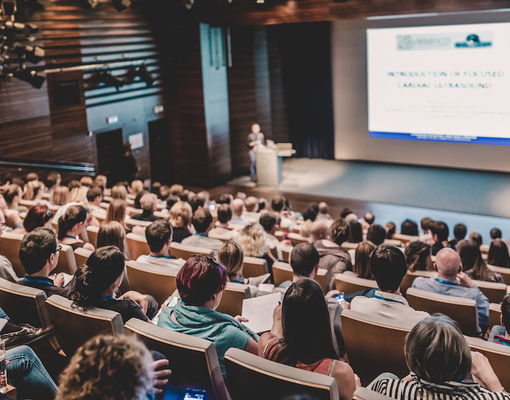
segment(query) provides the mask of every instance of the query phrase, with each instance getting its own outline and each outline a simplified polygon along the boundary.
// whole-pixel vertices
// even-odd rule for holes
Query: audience
[[[177,259],[170,255],[169,251],[172,240],[173,230],[169,221],[165,220],[157,220],[147,227],[145,231],[145,236],[150,249],[150,255],[140,255],[136,261],[141,263],[168,268],[169,273],[177,274],[185,262],[183,259]]]
[[[25,235],[20,245],[19,253],[19,257],[26,273],[25,277],[19,283],[25,286],[28,286],[43,290],[48,298],[52,295],[55,294],[67,297],[68,293],[68,289],[64,287],[64,274],[59,272],[53,280],[49,276],[57,266],[62,247],[57,243],[57,239],[53,230],[48,228],[37,228]]]
[[[334,221],[334,220],[329,214],[329,208],[327,203],[325,202],[320,202],[318,205],[318,214],[317,214],[315,219],[322,222],[328,227],[332,225]]]
[[[454,228],[454,237],[455,238],[450,241],[450,247],[456,250],[456,246],[462,239],[463,241],[467,233],[467,227],[463,224],[456,224]]]
[[[290,217],[287,212],[286,205],[286,200],[284,196],[279,195],[272,199],[271,203],[271,207],[275,215],[279,220],[279,224],[282,228],[286,229],[290,232],[292,232],[295,220]]]
[[[400,285],[407,272],[406,260],[404,254],[397,247],[390,245],[381,245],[375,249],[370,257],[370,270],[379,287],[372,298],[362,296],[358,296],[353,299],[350,306],[351,310],[391,320],[398,320],[407,321],[411,323],[416,323],[429,316],[427,312],[417,311],[410,307],[407,301],[402,295],[400,291]]]
[[[61,180],[61,176],[59,173],[55,172],[50,172],[47,177],[46,182],[47,193],[49,194],[49,197],[52,203],[55,204],[53,197],[55,190],[60,186]]]
[[[420,236],[420,240],[426,242],[430,244],[432,244],[432,235],[431,230],[434,223],[434,222],[431,218],[427,217],[424,217],[420,222],[420,226],[423,232]]]
[[[121,224],[115,221],[111,221],[104,224],[99,228],[97,236],[97,247],[114,246],[120,250],[125,256],[125,260],[129,260],[130,258],[128,250],[125,244],[125,239],[126,235],[125,230]]]
[[[494,399],[509,400],[510,396],[506,393],[485,356],[477,352],[471,352],[467,341],[454,321],[443,315],[437,315],[427,318],[417,324],[406,337],[405,352],[406,362],[412,375],[408,378],[400,379],[396,376],[380,379],[372,383],[369,388],[374,391],[398,400],[405,400],[418,398],[429,399]]]
[[[71,282],[68,297],[73,302],[73,306],[83,310],[96,307],[119,312],[125,324],[131,317],[146,321],[154,317],[158,309],[157,303],[151,296],[143,295],[134,291],[128,291],[119,297],[115,297],[115,293],[121,285],[124,274],[124,254],[112,245],[96,249],[89,257],[85,266],[75,272],[74,278]]]
[[[251,225],[251,222],[242,218],[244,203],[242,199],[236,198],[236,199],[232,201],[231,205],[232,209],[232,217],[230,223],[234,226],[241,228],[246,226]]]
[[[339,356],[334,347],[329,314],[322,290],[316,282],[307,278],[300,278],[289,287],[284,296],[282,306],[275,309],[273,326],[271,331],[262,335],[258,345],[258,354],[264,358],[301,369],[331,376],[336,380],[340,399],[351,400],[355,389],[361,385],[349,365],[339,360]]]
[[[179,201],[173,205],[169,211],[169,215],[168,218],[173,228],[173,241],[179,243],[184,239],[192,235],[190,229],[192,226],[191,222],[192,220],[192,212],[191,207],[188,202]]]
[[[157,209],[157,196],[152,193],[147,193],[142,196],[140,200],[140,204],[143,211],[142,214],[137,214],[132,217],[132,219],[146,221],[155,221],[162,218],[154,215],[154,213]]]
[[[220,240],[209,238],[207,233],[212,229],[213,219],[211,213],[206,208],[200,208],[193,214],[192,221],[193,226],[195,229],[196,233],[183,239],[181,243],[184,245],[193,247],[209,249],[213,251],[214,258],[216,258],[217,253],[222,244]]]
[[[489,301],[487,298],[473,282],[469,276],[462,271],[462,264],[459,254],[451,248],[440,249],[437,254],[434,268],[437,273],[437,277],[423,278],[425,277],[419,277],[414,280],[412,287],[415,288],[440,294],[466,298],[475,300],[477,305],[479,324],[482,326],[488,326],[489,322]]]
[[[217,235],[223,238],[227,238],[231,239],[238,236],[238,231],[229,229],[230,222],[232,218],[232,209],[230,205],[226,204],[220,204],[217,209],[217,214],[218,222],[215,228],[210,231],[209,234]]]
[[[7,204],[9,210],[13,210],[22,213],[28,213],[28,208],[24,206],[19,206],[19,202],[22,197],[22,189],[19,185],[15,184],[10,184],[7,189],[3,194],[3,196]]]
[[[335,289],[335,275],[347,271],[352,271],[352,263],[349,255],[341,246],[350,237],[350,230],[349,225],[344,219],[340,218],[333,223],[329,229],[329,239],[323,239],[317,240],[314,244],[319,253],[320,257],[319,267],[327,270],[326,279],[327,287],[328,291]]]
[[[475,280],[500,283],[504,282],[502,276],[498,273],[491,271],[483,259],[480,249],[477,243],[472,240],[462,240],[457,245],[457,251],[459,254],[463,267],[463,271],[471,278]]]
[[[388,222],[387,224],[386,222],[385,228],[384,226],[386,233],[386,239],[393,239],[393,236],[396,232],[396,225],[392,222]]]
[[[508,247],[505,242],[500,239],[494,239],[491,243],[488,254],[488,264],[500,267],[510,268],[510,259]]]
[[[11,282],[17,282],[18,278],[13,268],[11,261],[6,257],[0,254],[0,278],[4,279]],[[5,219],[2,211],[0,211],[0,241],[4,229],[5,223]]]
[[[14,233],[26,234],[26,233],[30,232],[39,227],[51,227],[52,212],[47,205],[37,205],[30,209],[23,221],[23,228],[14,229]]]
[[[497,228],[493,228],[490,232],[490,234],[491,240],[502,239],[502,234],[501,230]]]
[[[433,244],[431,249],[431,253],[434,257],[438,252],[438,251],[442,249],[450,246],[448,241],[449,231],[448,226],[444,222],[440,221],[436,221],[432,223],[431,229]]]
[[[226,268],[209,257],[201,255],[196,255],[188,259],[177,275],[177,288],[181,300],[174,306],[169,306],[164,309],[158,321],[158,326],[178,332],[187,334],[211,341],[216,349],[222,374],[225,380],[224,354],[231,347],[238,348],[257,355],[258,348],[258,336],[240,323],[246,320],[239,316],[235,318],[215,311],[219,304],[228,279]]]
[[[413,221],[408,219],[402,223],[401,228],[401,234],[412,236],[417,236],[419,235],[417,223]]]
[[[69,188],[66,186],[57,186],[53,193],[52,200],[52,201],[54,205],[58,205],[62,206],[68,203],[69,198],[70,194]]]
[[[94,247],[89,243],[85,243],[77,237],[79,236],[87,226],[86,222],[87,220],[88,212],[85,207],[78,205],[72,205],[67,210],[64,215],[61,216],[58,222],[58,239],[59,243],[68,245],[72,247],[73,251],[78,248],[82,248],[93,251]]]
[[[385,229],[381,226],[377,224],[374,224],[369,227],[367,234],[366,240],[371,242],[372,243],[376,246],[383,244],[386,238],[386,233]]]
[[[406,259],[407,267],[411,272],[422,271],[426,271],[431,261],[431,247],[426,243],[419,241],[412,241],[406,246],[404,254]]]
[[[246,257],[254,257],[266,260],[269,272],[272,277],[272,266],[275,261],[265,244],[265,236],[262,227],[258,224],[246,226],[240,233],[236,240],[241,246]]]
[[[355,251],[355,259],[352,273],[356,276],[360,278],[367,279],[373,279],[372,273],[370,271],[370,260],[372,252],[376,249],[376,246],[370,242],[360,242]],[[351,271],[347,271],[344,273],[348,273]]]

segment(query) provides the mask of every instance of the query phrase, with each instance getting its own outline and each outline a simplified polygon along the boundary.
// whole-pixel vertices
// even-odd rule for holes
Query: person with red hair
[[[181,300],[174,306],[166,307],[159,318],[158,326],[178,332],[209,340],[213,343],[217,352],[222,375],[225,379],[224,353],[231,347],[238,348],[256,354],[258,350],[258,336],[240,323],[247,320],[240,316],[233,317],[215,311],[220,302],[227,283],[227,272],[225,267],[209,257],[202,255],[195,255],[187,260],[177,275],[176,281],[178,290]]]
[[[46,205],[36,205],[27,213],[26,217],[23,222],[23,228],[16,229],[14,232],[15,233],[25,234],[31,232],[35,229],[39,227],[44,227],[48,224],[52,217],[52,213]]]

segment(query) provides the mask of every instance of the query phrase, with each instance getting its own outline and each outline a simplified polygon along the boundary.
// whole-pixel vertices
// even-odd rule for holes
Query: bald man
[[[231,204],[233,214],[230,223],[232,225],[243,227],[247,226],[252,224],[248,221],[240,217],[243,213],[244,206],[244,202],[242,199],[236,198],[238,199],[233,200]]]
[[[476,301],[478,311],[479,323],[482,326],[489,326],[489,301],[486,297],[466,274],[462,270],[462,264],[459,255],[455,250],[448,248],[444,248],[437,253],[434,268],[437,272],[437,277],[426,278],[422,277],[416,278],[411,287],[440,294],[471,299]]]

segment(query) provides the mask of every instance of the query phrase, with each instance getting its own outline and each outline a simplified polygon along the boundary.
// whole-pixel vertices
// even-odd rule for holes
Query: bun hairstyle
[[[58,222],[58,240],[62,240],[73,227],[77,224],[86,221],[88,212],[86,208],[80,205],[71,205],[66,211],[60,218]]]
[[[93,252],[88,259],[85,267],[77,270],[73,279],[70,284],[70,289],[68,298],[73,301],[73,306],[83,309],[90,308],[100,300],[102,295],[121,275],[124,271],[124,254],[117,248],[113,246],[108,246],[97,249]]]

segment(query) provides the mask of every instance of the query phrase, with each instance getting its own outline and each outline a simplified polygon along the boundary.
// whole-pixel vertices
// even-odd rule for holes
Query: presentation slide
[[[429,141],[442,141],[479,144],[510,145],[510,36],[510,23],[490,23],[486,24],[367,29],[367,60],[368,128],[372,138]]]

